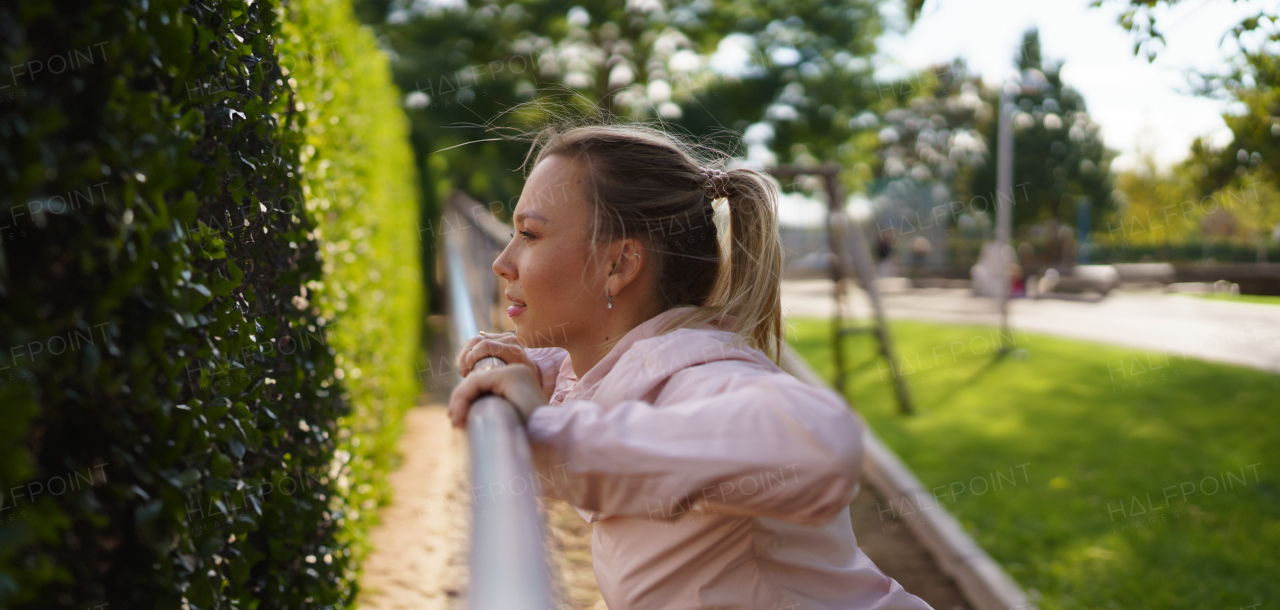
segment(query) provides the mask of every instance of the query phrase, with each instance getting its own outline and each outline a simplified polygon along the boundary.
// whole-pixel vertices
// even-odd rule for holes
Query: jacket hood
[[[565,396],[562,400],[585,399],[608,405],[627,399],[644,398],[652,399],[671,376],[688,367],[719,361],[742,361],[774,372],[782,370],[761,351],[749,345],[741,335],[724,329],[732,323],[733,319],[715,319],[690,327],[677,329],[661,335],[656,333],[669,322],[695,309],[691,307],[677,307],[663,312],[637,326],[624,335],[603,359],[589,370]],[[567,357],[562,364],[560,375],[573,378],[571,362]]]

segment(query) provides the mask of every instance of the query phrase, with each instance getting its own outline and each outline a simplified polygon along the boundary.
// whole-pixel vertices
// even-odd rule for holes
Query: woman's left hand
[[[516,407],[522,422],[527,422],[535,409],[548,405],[548,398],[543,392],[541,380],[531,367],[521,362],[488,370],[472,372],[453,390],[447,410],[454,428],[465,428],[468,414],[474,400],[488,392],[503,397]]]

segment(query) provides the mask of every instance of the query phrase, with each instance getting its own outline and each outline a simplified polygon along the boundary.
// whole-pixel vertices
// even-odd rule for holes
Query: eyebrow
[[[547,218],[535,212],[522,212],[515,215],[514,220],[518,222],[524,219],[531,219],[540,221],[546,223],[550,222]]]

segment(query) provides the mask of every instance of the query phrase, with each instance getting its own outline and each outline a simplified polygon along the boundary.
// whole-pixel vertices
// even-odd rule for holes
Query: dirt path
[[[465,437],[451,430],[443,404],[431,404],[413,409],[406,415],[405,430],[400,442],[403,464],[389,477],[394,493],[392,503],[380,511],[380,523],[371,534],[372,553],[364,563],[358,607],[368,610],[452,610],[460,607],[467,580],[466,552],[468,537]]]
[[[407,414],[405,431],[399,446],[405,461],[389,478],[394,490],[393,502],[381,511],[379,524],[370,535],[373,551],[365,563],[359,607],[363,610],[464,610],[467,585],[467,548],[469,536],[466,437],[449,426],[443,403],[417,407]],[[539,499],[539,505],[546,518],[548,552],[555,566],[554,587],[559,601],[558,610],[606,610],[595,583],[591,557],[591,525],[564,502]]]
[[[549,541],[548,549],[557,569],[555,588],[560,601],[557,610],[608,610],[598,589],[594,575],[591,553],[592,525],[585,522],[579,513],[563,501],[540,499],[540,505],[547,517],[546,521]]]

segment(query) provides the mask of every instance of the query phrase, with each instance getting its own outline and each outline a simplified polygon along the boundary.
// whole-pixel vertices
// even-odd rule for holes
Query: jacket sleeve
[[[747,371],[717,362],[689,368],[671,377],[659,400],[661,406],[631,399],[606,408],[592,401],[570,400],[560,406],[537,409],[527,424],[535,460],[546,492],[584,510],[656,520],[676,519],[698,504],[721,514],[768,517],[813,526],[826,524],[856,496],[863,449],[861,421],[832,390],[807,385],[784,372]]]
[[[550,396],[554,393],[560,367],[569,353],[562,348],[549,347],[547,348],[529,348],[525,350],[526,356],[538,366],[543,390],[545,395]]]

